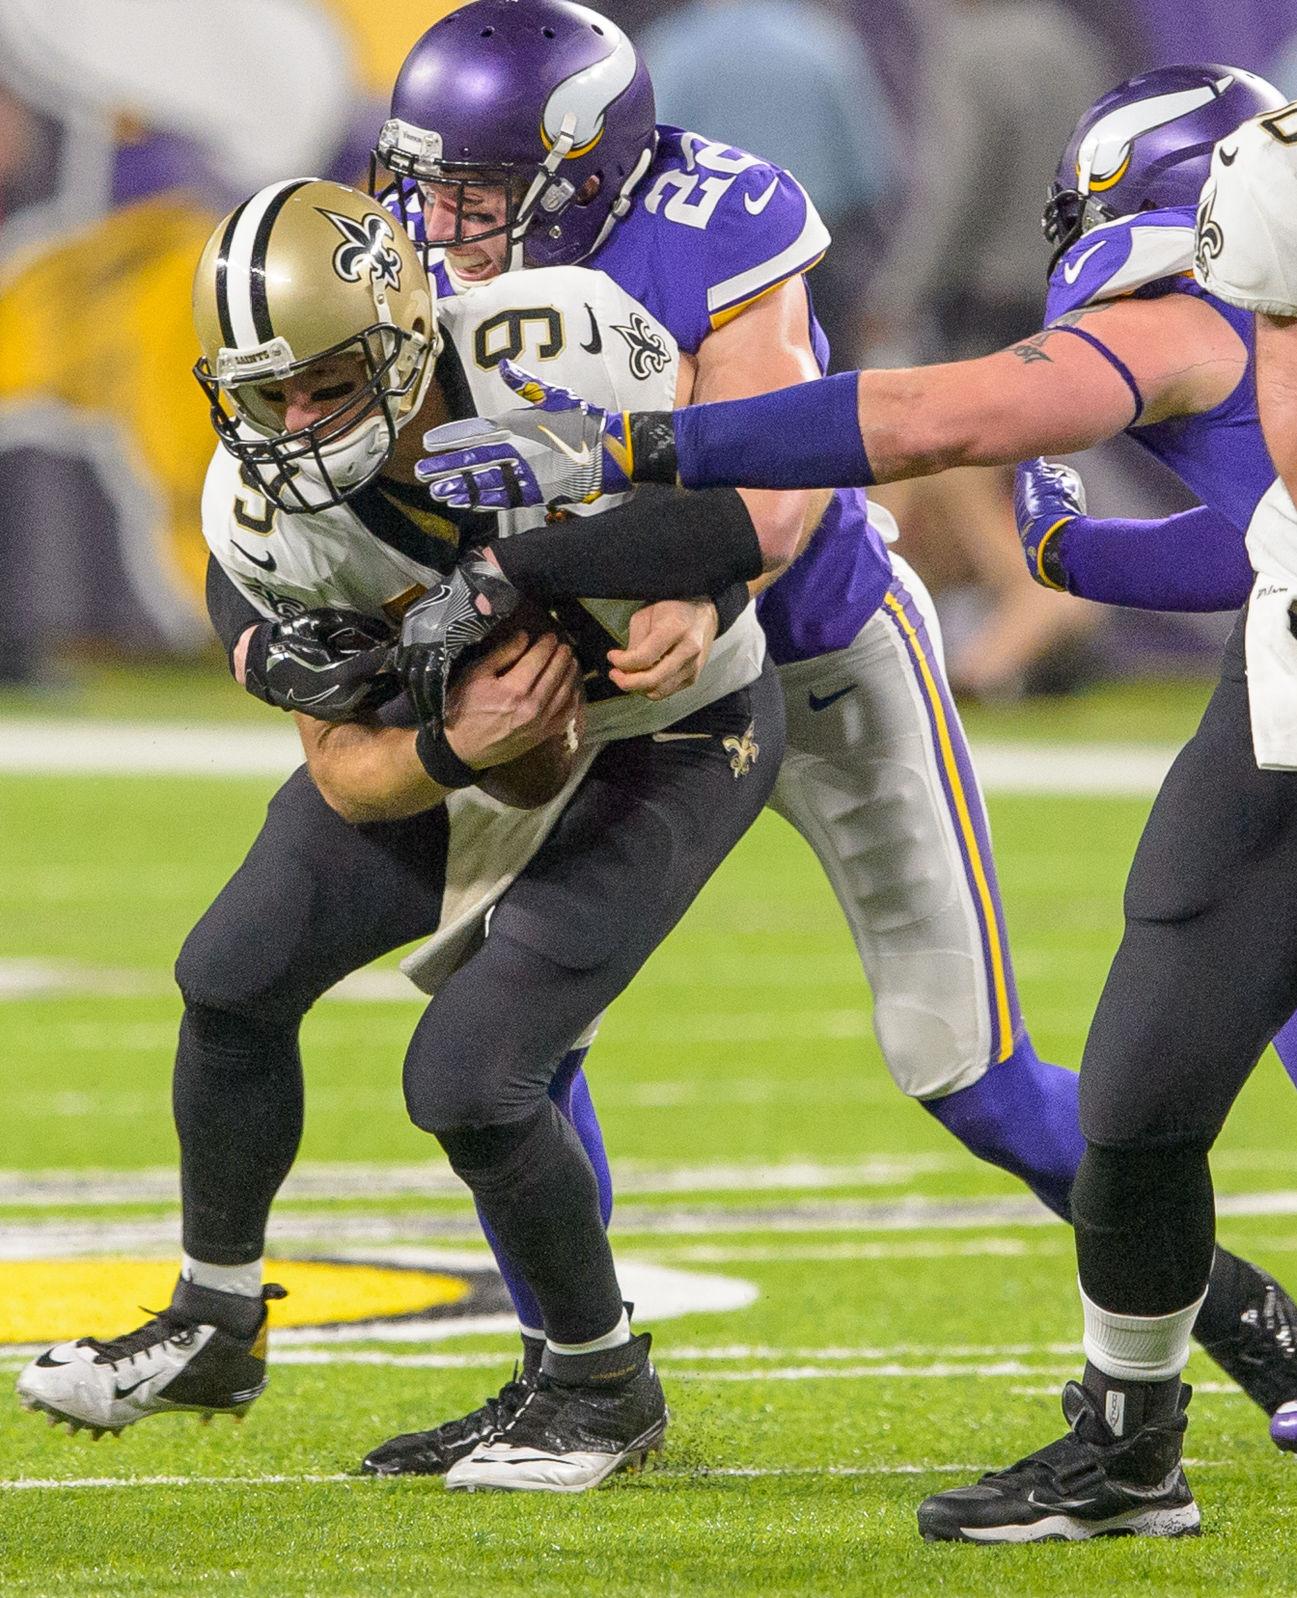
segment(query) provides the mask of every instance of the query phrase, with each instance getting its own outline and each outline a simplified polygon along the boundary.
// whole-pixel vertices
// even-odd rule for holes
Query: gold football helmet
[[[399,429],[419,410],[440,344],[433,289],[414,245],[386,210],[365,194],[341,184],[311,179],[274,184],[254,195],[219,224],[202,252],[192,296],[195,325],[203,354],[193,370],[211,403],[211,420],[222,443],[243,463],[244,473],[271,503],[288,512],[321,510],[340,503],[374,477],[392,454]],[[305,376],[307,387],[317,376],[315,398],[340,401],[308,425],[289,427],[285,384]]]

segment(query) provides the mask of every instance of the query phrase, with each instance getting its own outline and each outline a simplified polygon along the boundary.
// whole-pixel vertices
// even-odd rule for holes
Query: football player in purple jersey
[[[1062,1215],[1081,1151],[1071,1075],[1036,1059],[1016,1005],[981,804],[942,675],[929,612],[916,579],[885,554],[860,493],[836,492],[796,564],[760,596],[760,613],[783,679],[789,715],[789,754],[774,802],[816,847],[844,906],[875,993],[876,1030],[894,1077],[978,1154],[1020,1174]],[[608,22],[561,0],[481,0],[425,34],[403,67],[377,154],[403,183],[402,211],[442,257],[432,267],[447,290],[487,280],[500,271],[560,260],[602,270],[630,289],[674,334],[695,365],[693,400],[769,390],[787,367],[825,358],[801,277],[825,243],[808,200],[789,176],[752,157],[671,128],[652,129],[646,82],[627,41]],[[422,468],[438,498],[501,508],[589,497],[588,461],[601,457],[607,483],[646,474],[689,483],[680,448],[691,418],[736,417],[729,437],[752,453],[752,412],[762,458],[782,451],[778,406],[816,395],[814,468],[760,479],[774,489],[872,478],[824,446],[824,417],[862,453],[855,376],[647,419],[602,414],[519,373],[516,386],[540,406],[461,432]],[[1255,1330],[1240,1356],[1253,1305],[1276,1290],[1269,1278],[1220,1250],[1217,1354],[1268,1410],[1297,1394],[1297,1371],[1283,1359],[1284,1343]],[[369,1455],[365,1467],[387,1473],[444,1469],[443,1453],[476,1425],[509,1428],[508,1414],[493,1401],[476,1418],[395,1439]],[[1095,365],[1087,380],[1107,404],[1107,434],[1131,423],[1132,389],[1081,329],[1071,342]],[[1227,324],[1202,410],[1221,405],[1244,376],[1248,354]],[[941,408],[913,406],[910,374],[865,374],[899,382],[891,425],[939,429]],[[1136,132],[1223,98],[1199,76],[1172,109],[1135,114]],[[955,463],[957,444],[923,436],[904,461],[911,472]],[[961,910],[962,931],[934,916],[923,883],[936,870]],[[996,360],[1015,377],[1057,363],[1035,340]],[[745,496],[762,538],[778,538],[780,502]],[[1235,126],[1266,88],[1242,80],[1221,123]],[[986,410],[985,396],[960,408],[963,439]],[[1176,303],[1170,343],[1182,347],[1197,306],[1179,323]],[[879,776],[904,747],[905,785]],[[645,356],[631,328],[617,328],[630,360]],[[532,1335],[523,1386],[507,1390],[517,1404],[541,1340]],[[536,1333],[524,1292],[514,1291],[523,1325]],[[567,113],[565,68],[582,90]],[[746,485],[747,457],[723,481]],[[521,336],[497,354],[523,359]],[[1014,444],[991,458],[1012,460],[1027,452]],[[610,336],[591,319],[590,341]]]

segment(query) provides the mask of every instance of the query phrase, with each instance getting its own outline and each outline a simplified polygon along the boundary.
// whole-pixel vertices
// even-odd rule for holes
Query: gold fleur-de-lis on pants
[[[730,764],[736,780],[748,774],[758,758],[761,746],[754,740],[755,722],[751,721],[741,738],[731,736],[723,739],[723,748],[731,754]]]

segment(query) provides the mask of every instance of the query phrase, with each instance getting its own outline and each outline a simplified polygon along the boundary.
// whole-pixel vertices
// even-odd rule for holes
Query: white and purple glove
[[[1069,579],[1062,558],[1062,535],[1071,521],[1087,513],[1084,483],[1072,467],[1036,457],[1017,466],[1015,477],[1014,508],[1018,533],[1031,575],[1043,586],[1067,592]]]
[[[603,495],[623,492],[631,486],[627,412],[605,411],[566,389],[549,385],[504,359],[497,369],[506,383],[527,402],[528,408],[509,411],[498,417],[479,417],[448,424],[425,433],[423,442],[430,454],[416,463],[415,476],[428,487],[433,500],[453,508],[487,512],[592,501]]]

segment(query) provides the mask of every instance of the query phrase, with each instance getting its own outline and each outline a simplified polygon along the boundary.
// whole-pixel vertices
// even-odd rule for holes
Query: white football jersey
[[[238,461],[218,448],[203,490],[203,530],[214,557],[253,605],[265,616],[285,616],[324,605],[348,608],[395,623],[414,598],[456,563],[459,528],[431,506],[383,493],[381,479],[364,492],[371,514],[364,521],[351,502],[312,514],[278,512],[241,478]],[[570,266],[506,274],[438,305],[439,319],[460,360],[478,414],[498,414],[522,404],[497,373],[503,356],[603,406],[615,409],[671,409],[680,355],[673,336],[605,273]],[[593,739],[621,738],[657,731],[755,680],[764,661],[764,639],[752,605],[717,642],[698,683],[662,702],[617,693],[590,703],[586,722]],[[611,641],[624,644],[637,602],[587,600],[581,606]],[[543,510],[501,514],[498,531],[510,537],[544,521]],[[386,538],[373,531],[376,494],[392,525]],[[597,514],[615,500],[572,508],[579,514]]]
[[[1202,287],[1227,302],[1249,310],[1279,316],[1297,316],[1297,107],[1297,103],[1251,120],[1217,144],[1200,201],[1196,228],[1195,277]]]

